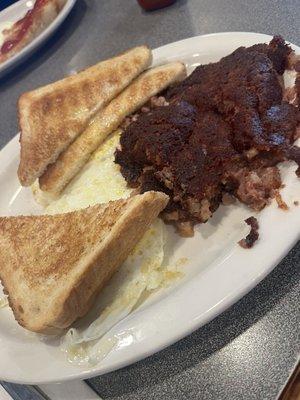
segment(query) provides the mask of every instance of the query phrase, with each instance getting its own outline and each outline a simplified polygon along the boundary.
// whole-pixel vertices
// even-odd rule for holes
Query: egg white
[[[102,359],[117,345],[120,338],[109,333],[110,329],[117,323],[126,317],[140,303],[144,294],[159,288],[163,283],[164,279],[169,274],[163,266],[165,237],[163,221],[157,219],[132,252],[120,269],[101,293],[95,305],[88,315],[76,323],[66,334],[62,339],[61,347],[67,354],[69,361],[80,364],[84,363],[95,364]],[[81,172],[74,178],[59,198],[51,202],[45,209],[45,213],[50,214],[62,213],[122,198],[130,196],[131,192],[120,172],[119,166],[114,161],[114,153],[119,143],[120,131],[116,131],[107,139],[93,155]]]

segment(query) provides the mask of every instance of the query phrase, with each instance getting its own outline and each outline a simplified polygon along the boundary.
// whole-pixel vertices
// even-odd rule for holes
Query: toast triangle
[[[18,104],[19,123],[21,132],[20,136],[21,150],[18,172],[19,180],[23,186],[29,186],[43,173],[48,165],[54,162],[62,151],[83,131],[94,114],[102,108],[127,86],[137,76],[151,64],[151,50],[145,46],[139,46],[111,59],[103,61],[80,72],[48,85],[23,94],[19,99]]]
[[[66,150],[61,153],[56,162],[48,166],[45,172],[39,179],[40,189],[53,195],[59,194],[77,173],[78,173],[88,160],[92,153],[98,148],[108,135],[118,128],[125,118],[137,110],[152,97],[156,95],[170,85],[186,77],[186,67],[180,62],[173,62],[161,66],[149,69],[137,78],[122,92],[115,98],[104,108],[98,112],[86,128]]]
[[[0,277],[15,317],[19,324],[31,331],[42,333],[54,333],[69,326],[78,318],[87,313],[101,289],[121,265],[153,221],[168,203],[168,196],[159,192],[148,192],[123,200],[119,200],[64,214],[32,216],[0,217],[0,258],[1,262]]]

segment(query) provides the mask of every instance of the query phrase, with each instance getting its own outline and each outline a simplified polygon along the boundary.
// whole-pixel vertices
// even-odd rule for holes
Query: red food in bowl
[[[138,0],[139,5],[144,9],[147,11],[151,11],[157,9],[169,6],[173,4],[177,0]]]

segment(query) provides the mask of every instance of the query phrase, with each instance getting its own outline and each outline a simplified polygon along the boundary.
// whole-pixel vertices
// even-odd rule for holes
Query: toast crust
[[[0,255],[2,267],[0,271],[0,277],[16,319],[24,328],[41,333],[54,333],[67,327],[78,318],[86,314],[103,287],[126,258],[153,221],[168,202],[168,196],[158,192],[149,192],[124,200],[120,200],[65,214],[36,216],[0,217]]]
[[[151,51],[145,46],[139,46],[111,59],[103,61],[80,72],[56,82],[21,95],[18,102],[18,114],[19,118],[21,151],[18,172],[19,180],[23,186],[29,186],[43,173],[49,164],[55,162],[60,153],[83,131],[93,116],[127,86],[137,76],[151,64]]]
[[[152,97],[160,92],[170,85],[186,77],[186,69],[183,63],[176,62],[150,69],[137,78],[118,96],[114,99],[103,109],[99,111],[84,131],[65,151],[61,153],[56,162],[48,166],[43,175],[39,178],[39,182],[41,190],[55,195],[59,194],[71,180],[81,169],[89,159],[91,155],[101,144],[109,134],[116,130],[126,117],[136,111]]]

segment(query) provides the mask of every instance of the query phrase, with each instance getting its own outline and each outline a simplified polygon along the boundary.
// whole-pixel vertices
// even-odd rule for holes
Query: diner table
[[[208,400],[276,400],[299,361],[300,247],[299,242],[269,275],[248,294],[222,314],[206,325],[171,346],[128,367],[85,381],[103,400],[191,400],[195,399]],[[48,41],[25,61],[0,79],[0,144],[1,148],[18,133],[16,105],[20,93],[59,79],[99,60],[108,58],[131,47],[146,43],[152,48],[189,37],[216,32],[237,31],[247,31],[281,35],[288,41],[300,45],[300,0],[177,0],[173,6],[150,12],[144,12],[135,0],[78,0],[75,6],[65,21]],[[37,393],[26,387],[3,383],[13,398],[39,398]],[[61,399],[65,399],[62,386]],[[31,394],[25,395],[27,389]]]

